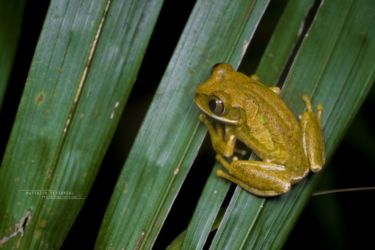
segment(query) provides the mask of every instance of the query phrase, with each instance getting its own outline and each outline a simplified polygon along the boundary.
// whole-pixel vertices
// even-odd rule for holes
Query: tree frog
[[[212,73],[209,79],[197,87],[196,91],[195,102],[202,112],[200,119],[207,128],[211,138],[212,145],[216,153],[216,158],[224,168],[217,171],[217,175],[233,182],[255,195],[266,197],[275,196],[288,192],[293,184],[297,183],[311,171],[316,172],[320,171],[325,161],[324,139],[321,125],[322,105],[316,106],[318,111],[314,112],[310,98],[306,95],[302,97],[307,109],[299,118],[299,122],[279,95],[280,89],[276,87],[267,87],[260,82],[257,76],[248,76],[236,71],[228,64],[219,64],[213,68]],[[236,154],[236,140],[239,140],[254,152],[262,160],[239,160]]]

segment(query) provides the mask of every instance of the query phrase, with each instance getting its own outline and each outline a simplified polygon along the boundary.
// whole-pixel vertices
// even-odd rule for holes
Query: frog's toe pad
[[[314,164],[315,165],[311,165],[310,168],[312,172],[318,172],[322,169],[322,165]]]

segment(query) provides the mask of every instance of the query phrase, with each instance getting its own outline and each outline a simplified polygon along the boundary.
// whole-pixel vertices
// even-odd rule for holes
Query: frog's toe
[[[281,89],[280,88],[276,86],[271,86],[273,87],[269,87],[270,90],[275,93],[275,94],[280,95],[281,91]]]
[[[306,106],[308,111],[311,112],[313,111],[312,106],[311,98],[307,95],[303,95],[302,98],[305,103]]]
[[[310,170],[313,172],[318,172],[322,169],[322,165],[318,164],[315,164],[310,166]]]
[[[322,104],[318,104],[317,109],[317,115],[319,122],[321,122],[323,110],[323,105]]]
[[[206,115],[201,113],[199,116],[199,120],[205,124],[209,123],[208,119]]]

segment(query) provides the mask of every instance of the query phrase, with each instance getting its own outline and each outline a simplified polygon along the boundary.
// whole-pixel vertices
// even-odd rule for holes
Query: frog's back
[[[300,126],[295,116],[280,97],[266,86],[254,80],[250,79],[249,83],[244,82],[242,87],[246,93],[248,105],[257,106],[256,110],[256,114],[247,114],[247,117],[251,117],[246,123],[255,136],[249,137],[256,141],[256,147],[253,146],[254,142],[245,143],[257,153],[257,155],[263,159],[278,163],[285,165],[289,168],[296,168],[298,175],[304,174],[308,168],[307,162],[304,153],[302,143],[302,134]]]
[[[250,79],[250,84],[245,82],[243,88],[246,93],[247,97],[247,101],[251,102],[259,107],[257,113],[261,115],[264,119],[264,123],[267,123],[270,130],[275,132],[276,135],[279,132],[292,137],[296,133],[300,133],[300,126],[295,116],[280,96],[275,93],[268,87],[254,80]]]

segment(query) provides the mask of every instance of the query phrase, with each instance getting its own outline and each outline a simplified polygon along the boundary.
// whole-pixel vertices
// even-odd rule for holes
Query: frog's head
[[[236,93],[232,87],[234,74],[237,74],[229,64],[219,64],[214,66],[211,76],[208,80],[198,86],[196,92],[195,101],[197,105],[205,114],[214,119],[221,122],[234,125],[239,125],[243,120],[241,105],[237,105]]]

